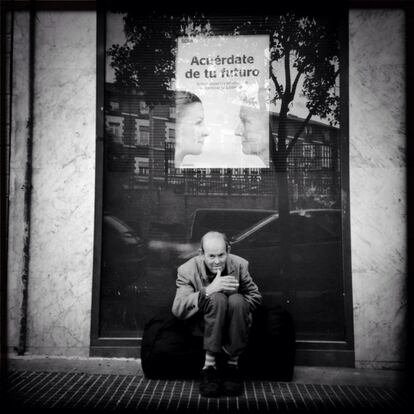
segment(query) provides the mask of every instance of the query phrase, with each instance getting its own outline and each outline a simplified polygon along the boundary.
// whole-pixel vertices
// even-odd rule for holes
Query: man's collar
[[[226,265],[227,269],[227,274],[229,275],[233,275],[236,269],[233,261],[232,258],[231,254],[229,252],[227,259]]]

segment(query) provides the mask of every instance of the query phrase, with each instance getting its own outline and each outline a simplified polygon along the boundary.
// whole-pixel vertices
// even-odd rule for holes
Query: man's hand
[[[218,271],[215,278],[210,285],[206,287],[206,292],[208,296],[216,292],[223,292],[229,294],[237,292],[239,285],[237,279],[233,276],[221,276],[221,271]]]

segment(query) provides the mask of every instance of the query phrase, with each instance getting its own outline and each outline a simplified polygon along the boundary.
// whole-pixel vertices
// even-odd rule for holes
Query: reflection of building
[[[115,172],[128,172],[131,176],[127,185],[134,186],[161,185],[174,186],[176,191],[197,195],[250,194],[274,195],[277,193],[275,171],[272,161],[269,169],[205,169],[183,170],[174,168],[175,122],[175,105],[173,97],[169,103],[155,105],[152,109],[147,106],[143,95],[132,88],[120,88],[112,84],[106,84],[106,112],[105,123],[107,138],[107,152],[108,170]],[[290,190],[291,206],[303,207],[308,206],[310,201],[327,206],[334,204],[339,186],[339,155],[338,151],[339,129],[316,121],[310,121],[300,135],[287,160],[288,176]],[[303,119],[289,115],[287,127],[287,145],[302,125]],[[271,115],[271,131],[278,131],[278,113]],[[273,137],[277,142],[277,132],[273,132]]]
[[[326,206],[331,206],[337,199],[337,192],[340,187],[340,178],[339,129],[316,121],[310,121],[300,135],[298,140],[293,147],[291,152],[287,159],[288,169],[288,176],[291,200],[295,203],[297,207],[306,207],[306,200],[312,199],[318,204],[322,204]],[[300,129],[303,119],[293,116],[289,116],[287,128],[287,145],[291,142],[296,132]],[[272,130],[277,131],[278,116],[274,117],[275,125]]]

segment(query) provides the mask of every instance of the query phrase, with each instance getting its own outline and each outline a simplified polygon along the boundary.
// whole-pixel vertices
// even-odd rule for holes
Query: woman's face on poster
[[[178,114],[177,123],[177,142],[183,154],[199,155],[201,153],[205,138],[208,134],[208,133],[204,120],[204,110],[201,102],[193,102],[183,106]]]

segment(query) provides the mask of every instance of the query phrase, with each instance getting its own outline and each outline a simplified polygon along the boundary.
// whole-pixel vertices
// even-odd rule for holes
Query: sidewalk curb
[[[9,356],[7,362],[8,370],[45,371],[54,371],[77,372],[108,375],[108,374],[123,375],[134,375],[138,376],[143,375],[141,364],[141,359],[125,358],[111,358],[89,357],[71,357],[49,356],[39,356],[31,355],[29,356]]]
[[[10,355],[7,361],[7,370],[12,371],[57,371],[70,372],[74,373],[79,372],[91,374],[112,375],[129,375],[140,376],[144,375],[142,370],[141,359],[127,358],[74,357],[31,355],[20,356]],[[364,369],[333,367],[295,366],[292,382],[298,383],[329,384],[384,387],[401,387],[405,385],[406,375],[404,371],[377,369]]]

